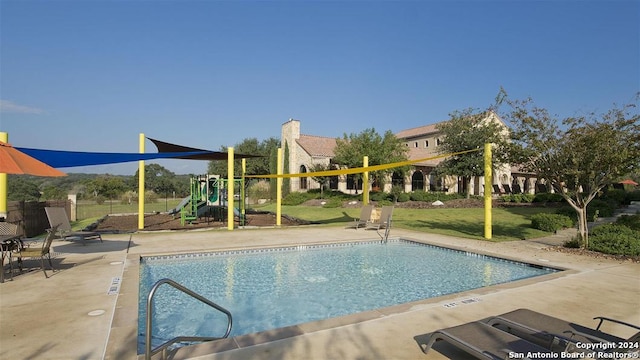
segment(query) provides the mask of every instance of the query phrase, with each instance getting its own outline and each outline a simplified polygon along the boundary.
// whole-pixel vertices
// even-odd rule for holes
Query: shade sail
[[[18,149],[31,156],[58,168],[109,164],[129,162],[143,160],[177,158],[180,156],[185,156],[185,153],[115,153],[93,152],[84,152],[22,148]],[[187,153],[191,155],[201,154],[201,152]]]
[[[24,174],[40,176],[50,176],[54,177],[61,176],[66,176],[66,174],[35,158],[4,142],[0,142],[0,173],[11,174]]]
[[[154,143],[158,149],[158,153],[121,153],[89,152],[50,150],[27,148],[16,148],[24,153],[53,167],[58,168],[99,165],[158,159],[178,159],[201,160],[227,160],[228,154],[225,152],[218,152],[177,145],[149,138]],[[257,155],[234,154],[235,159],[262,157]]]
[[[150,138],[148,138],[157,148],[159,153],[179,153],[200,152],[204,152],[200,154],[179,156],[175,158],[183,159],[206,160],[228,160],[228,152],[223,152],[211,151],[189,147],[173,144]],[[239,154],[234,152],[234,159],[252,158],[263,157],[260,155]]]

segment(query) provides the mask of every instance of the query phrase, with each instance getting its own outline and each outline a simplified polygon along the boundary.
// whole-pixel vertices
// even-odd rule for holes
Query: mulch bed
[[[200,218],[196,221],[182,225],[179,215],[171,215],[163,213],[146,214],[144,218],[144,231],[181,230],[208,228],[227,228],[227,223],[204,217]],[[91,230],[107,233],[125,233],[138,231],[138,214],[125,214],[123,215],[109,215],[99,221]],[[431,202],[409,201],[395,204],[396,207],[405,208],[421,209],[442,207],[447,208],[480,208],[485,205],[482,199],[457,199],[447,201],[445,206],[432,205]],[[247,226],[269,227],[276,225],[276,214],[268,212],[251,212],[246,215],[248,221]],[[309,225],[308,221],[292,218],[283,214],[281,221],[281,226]],[[350,201],[343,204],[343,208],[360,208],[363,204],[358,201]],[[302,206],[323,206],[323,200],[316,199],[305,202]],[[506,204],[502,202],[493,201],[493,206],[525,206],[518,204]]]
[[[157,213],[153,214],[145,214],[144,219],[144,231],[179,230],[186,230],[208,228],[227,228],[227,222],[216,221],[212,218],[203,217],[191,223],[182,224],[179,215],[175,216],[163,213]],[[125,233],[138,231],[138,214],[127,214],[125,215],[109,215],[99,221],[93,229],[95,231],[109,233]],[[247,214],[247,226],[262,226],[267,227],[276,225],[276,215],[271,213],[262,212]],[[287,217],[283,215],[280,222],[284,226],[304,225],[309,223],[304,221]],[[237,220],[235,225],[238,226]]]

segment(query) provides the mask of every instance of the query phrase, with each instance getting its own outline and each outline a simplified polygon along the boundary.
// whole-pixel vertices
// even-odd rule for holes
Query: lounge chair
[[[511,354],[525,355],[530,352],[538,354],[550,354],[550,350],[527,341],[512,334],[503,331],[482,322],[477,321],[439,330],[432,333],[426,346],[421,345],[423,352],[426,354],[436,341],[444,341],[474,356],[479,359],[487,359],[491,360],[504,359],[509,359]]]
[[[360,215],[359,219],[354,219],[353,222],[347,225],[346,228],[353,228],[358,229],[358,228],[366,226],[367,222],[369,222],[371,218],[371,216],[373,209],[373,205],[364,205],[361,209]]]
[[[52,228],[47,230],[47,234],[41,246],[36,246],[35,244],[31,247],[24,247],[16,251],[11,253],[11,258],[17,258],[20,270],[21,273],[23,269],[23,258],[39,258],[41,268],[44,273],[46,278],[48,278],[45,267],[44,261],[46,256],[49,263],[51,270],[55,272],[51,259],[50,251],[52,242],[56,235],[57,225]]]
[[[387,228],[390,224],[393,212],[394,206],[383,206],[381,210],[380,216],[377,220],[373,221],[368,221],[366,224],[365,229],[375,229],[377,230]]]
[[[620,321],[604,317],[595,317],[600,322],[595,329],[527,309],[519,309],[495,317],[490,319],[487,323],[492,326],[499,328],[538,344],[544,346],[551,348],[554,346],[565,347],[578,342],[601,343],[635,342],[640,340],[640,332],[627,339],[603,332],[600,329],[603,323],[607,321],[627,326],[639,331],[640,327]],[[558,344],[554,339],[561,340]]]
[[[58,230],[56,235],[65,240],[81,239],[86,246],[86,240],[97,239],[103,242],[103,241],[100,233],[88,231],[73,231],[66,213],[65,209],[60,207],[45,207],[45,211],[51,227],[57,226]]]

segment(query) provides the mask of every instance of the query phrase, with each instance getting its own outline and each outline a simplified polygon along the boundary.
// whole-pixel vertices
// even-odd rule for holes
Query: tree
[[[280,146],[280,141],[273,137],[260,141],[256,138],[246,138],[241,142],[234,145],[234,153],[249,155],[256,155],[261,156],[256,158],[248,158],[246,162],[246,173],[252,175],[262,175],[269,174],[269,156],[273,148],[276,149]],[[219,160],[215,161],[210,161],[208,165],[208,173],[219,175],[226,179],[228,171],[228,165],[226,160]],[[239,159],[234,161],[234,176],[241,176],[242,171],[241,166],[241,160]],[[227,152],[227,147],[222,146],[219,151]]]
[[[153,163],[145,166],[145,188],[148,190],[153,190],[156,194],[167,195],[171,193],[177,189],[176,178],[176,174],[158,164]],[[135,183],[137,184],[139,177],[139,170],[137,170],[134,176]]]
[[[42,198],[46,200],[62,200],[67,199],[67,192],[63,189],[59,187],[48,185],[50,186],[45,186],[42,192]]]
[[[105,198],[112,199],[116,197],[124,191],[127,187],[122,177],[113,176],[107,175],[101,175],[92,180],[88,181],[87,185],[87,189],[96,197],[101,196]]]
[[[369,128],[358,134],[344,134],[342,139],[337,139],[334,154],[333,162],[351,168],[363,167],[363,157],[368,155],[368,165],[372,166],[404,161],[407,161],[407,148],[390,130],[386,131],[382,137],[376,132],[374,128]],[[390,169],[388,170],[371,172],[372,180],[377,180],[382,186],[384,176],[394,170]],[[397,171],[406,172],[407,166],[396,170]]]
[[[549,183],[556,193],[560,194],[578,214],[578,234],[584,248],[588,248],[587,205],[607,185],[618,180],[622,176],[632,173],[640,168],[640,115],[637,109],[637,102],[640,97],[639,92],[635,98],[635,103],[617,106],[602,114],[591,113],[583,116],[569,117],[559,120],[545,109],[535,106],[531,99],[507,101],[510,109],[503,118],[511,123],[513,131],[510,155],[513,163],[519,164],[523,170],[532,172]]]
[[[492,110],[484,111],[469,108],[463,111],[456,111],[450,114],[450,120],[438,124],[438,129],[442,134],[442,141],[438,147],[440,154],[455,153],[476,149],[483,149],[485,142],[494,144],[492,153],[494,160],[493,164],[503,164],[506,158],[505,150],[508,138],[508,130]],[[483,151],[474,151],[448,157],[437,165],[437,174],[463,177],[467,186],[465,190],[468,199],[471,194],[471,177],[484,175],[484,164]]]
[[[37,184],[29,179],[25,179],[21,174],[19,179],[19,176],[8,176],[7,193],[7,200],[12,201],[38,201],[41,195]]]
[[[311,176],[312,179],[320,184],[320,197],[323,198],[323,191],[324,187],[328,184],[331,178],[331,176]],[[318,163],[317,164],[313,164],[309,166],[309,172],[313,173],[316,172],[321,172],[330,170],[330,165]]]

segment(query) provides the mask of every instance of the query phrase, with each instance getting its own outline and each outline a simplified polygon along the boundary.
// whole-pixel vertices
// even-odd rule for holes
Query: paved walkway
[[[640,264],[564,253],[553,250],[549,245],[562,243],[562,233],[545,239],[499,243],[449,237],[394,229],[390,235],[505,257],[542,265],[569,269],[560,274],[496,286],[325,321],[305,324],[272,332],[235,338],[182,349],[173,358],[227,359],[463,359],[464,355],[445,345],[438,345],[426,356],[419,346],[432,331],[524,307],[587,325],[594,325],[593,316],[604,315],[640,325]],[[130,327],[137,317],[137,272],[133,270],[140,255],[149,254],[270,246],[328,241],[349,241],[377,238],[375,232],[350,229],[306,226],[282,229],[189,231],[185,232],[140,233],[131,235],[106,235],[104,243],[92,242],[84,246],[79,243],[57,241],[53,244],[57,255],[54,265],[60,270],[47,279],[38,271],[31,271],[0,285],[0,359],[136,359],[135,348],[136,329]],[[631,335],[627,329],[614,327],[607,329],[622,336]],[[118,278],[122,281],[118,290]]]

